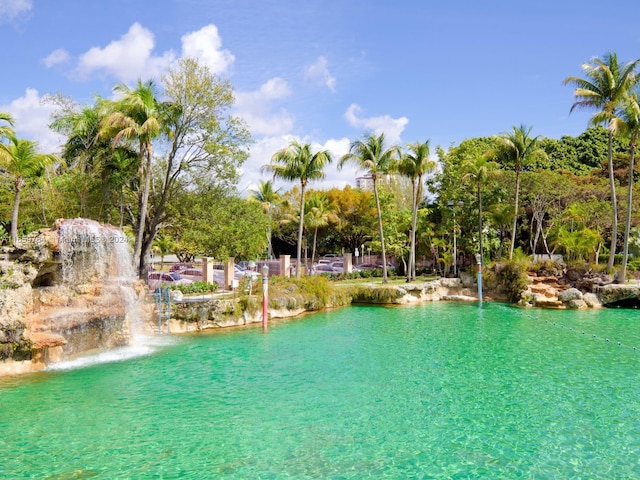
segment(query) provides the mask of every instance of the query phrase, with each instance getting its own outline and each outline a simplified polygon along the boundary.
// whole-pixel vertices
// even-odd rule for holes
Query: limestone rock
[[[591,308],[602,308],[602,304],[599,299],[597,295],[594,293],[589,293],[591,292],[583,294],[583,299],[587,306]]]
[[[611,284],[602,286],[596,288],[596,292],[603,305],[614,305],[621,302],[636,303],[640,303],[640,286],[635,284]]]

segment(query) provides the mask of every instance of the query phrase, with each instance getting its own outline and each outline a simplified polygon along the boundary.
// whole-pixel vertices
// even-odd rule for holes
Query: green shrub
[[[174,289],[178,290],[184,294],[203,294],[216,292],[218,289],[218,284],[215,282],[212,284],[202,281],[196,281],[189,284],[179,285],[172,285],[170,289]]]
[[[521,298],[522,294],[528,287],[527,262],[519,260],[510,261],[497,263],[491,266],[488,271],[489,281],[494,281],[499,291],[505,293],[509,301],[516,304]]]

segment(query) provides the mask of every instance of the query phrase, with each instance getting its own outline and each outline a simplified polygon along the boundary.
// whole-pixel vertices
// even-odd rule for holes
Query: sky
[[[42,151],[57,152],[62,140],[47,128],[54,106],[42,100],[58,92],[82,104],[92,104],[96,94],[110,98],[113,86],[122,81],[133,86],[138,79],[158,81],[175,60],[194,56],[235,86],[236,103],[233,112],[246,120],[254,139],[238,188],[245,194],[261,180],[269,180],[260,170],[277,150],[296,140],[313,145],[315,149],[328,149],[338,158],[347,152],[350,143],[368,133],[385,133],[389,145],[429,141],[434,158],[437,145],[445,149],[468,138],[498,134],[521,124],[533,127],[533,134],[553,138],[579,134],[587,128],[589,112],[568,113],[573,102],[573,88],[562,83],[567,76],[581,76],[581,64],[614,50],[623,63],[640,57],[640,4],[635,0],[623,0],[609,4],[587,0],[519,2],[508,0],[435,2],[428,0],[135,0],[0,0],[0,110],[13,114],[18,136],[37,141]],[[348,166],[340,170],[331,164],[324,181],[310,184],[314,188],[355,185],[355,177],[363,174]],[[275,183],[285,191],[291,184]]]

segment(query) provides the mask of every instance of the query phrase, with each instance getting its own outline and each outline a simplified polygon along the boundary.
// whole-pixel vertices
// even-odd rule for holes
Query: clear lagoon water
[[[537,478],[640,478],[640,313],[636,310],[564,311],[522,310],[499,304],[469,305],[438,303],[404,308],[352,307],[272,324],[266,336],[259,327],[182,337],[164,337],[137,356],[115,352],[116,362],[83,361],[33,375],[0,380],[0,478],[93,479],[193,478],[284,479],[326,478],[341,479],[392,478]]]

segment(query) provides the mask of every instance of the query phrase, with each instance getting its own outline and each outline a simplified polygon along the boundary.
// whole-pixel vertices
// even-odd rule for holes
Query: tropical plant
[[[463,177],[463,181],[472,180],[476,188],[476,197],[478,208],[478,227],[479,249],[480,256],[484,261],[483,238],[482,203],[482,185],[499,171],[500,167],[496,162],[490,160],[491,151],[483,155],[474,157],[469,159],[462,164],[462,168],[465,173]]]
[[[164,257],[169,253],[175,248],[175,241],[171,236],[167,235],[158,235],[154,240],[154,247],[160,255],[161,259],[161,263],[160,270],[163,270],[164,266]]]
[[[401,151],[399,147],[395,145],[386,149],[384,144],[385,138],[383,132],[378,135],[372,134],[367,135],[361,140],[357,140],[351,143],[349,152],[342,157],[339,163],[339,168],[343,167],[345,163],[350,162],[355,164],[359,169],[367,171],[372,179],[374,194],[378,216],[379,231],[381,247],[383,279],[383,283],[388,283],[387,272],[387,263],[384,238],[384,233],[381,208],[378,190],[378,182],[381,175],[388,174],[395,170]]]
[[[56,155],[39,153],[35,142],[22,139],[11,138],[11,142],[7,145],[0,143],[0,167],[5,174],[12,180],[14,197],[12,211],[10,234],[11,241],[15,245],[17,242],[17,237],[18,217],[21,193],[24,187],[30,182],[43,175],[46,167],[56,162],[62,162]]]
[[[278,151],[272,156],[271,163],[262,167],[264,171],[271,172],[274,177],[289,181],[299,181],[301,189],[300,198],[300,212],[297,248],[296,277],[300,279],[301,269],[302,241],[304,225],[305,191],[309,181],[319,180],[325,178],[324,167],[332,161],[332,156],[328,149],[312,153],[310,144],[302,144],[294,140],[286,147]]]
[[[305,203],[305,217],[304,222],[306,227],[313,230],[313,237],[311,263],[314,265],[316,249],[318,228],[327,226],[330,223],[336,223],[337,219],[335,212],[335,207],[328,200],[324,192],[312,192]]]
[[[576,109],[598,110],[590,119],[592,125],[606,124],[609,128],[607,159],[610,183],[612,210],[612,234],[609,257],[607,265],[608,271],[613,268],[617,242],[618,214],[616,190],[613,163],[613,131],[610,123],[614,119],[616,110],[632,88],[636,80],[634,71],[639,63],[640,59],[625,64],[620,66],[616,53],[610,51],[601,58],[593,58],[590,62],[582,64],[582,69],[585,78],[570,76],[564,80],[564,84],[570,84],[576,87],[573,94],[576,100],[572,106],[570,112]]]
[[[499,141],[498,158],[504,163],[512,167],[515,173],[514,219],[513,219],[511,241],[509,253],[509,259],[513,259],[513,254],[516,238],[521,172],[539,158],[547,158],[546,153],[539,146],[540,136],[532,137],[531,134],[532,127],[528,127],[521,125],[518,127],[512,127],[512,131],[503,133],[495,138]]]
[[[621,272],[619,279],[620,283],[625,283],[626,279],[629,245],[629,239],[631,231],[631,221],[633,193],[634,179],[634,166],[635,154],[640,134],[640,108],[639,99],[640,93],[635,93],[628,96],[624,102],[617,110],[616,115],[611,121],[611,128],[614,133],[621,133],[629,137],[630,142],[629,153],[629,170],[627,200],[627,208],[625,226],[625,232],[623,248],[623,258]]]
[[[0,144],[5,138],[10,139],[16,134],[12,128],[14,123],[13,118],[8,112],[0,112],[0,121],[6,122],[9,125],[0,125]]]
[[[274,206],[276,206],[280,198],[280,189],[274,189],[273,181],[269,180],[266,181],[260,180],[258,187],[252,190],[250,198],[261,203],[264,211],[267,215],[269,219],[269,225],[266,234],[268,242],[268,258],[272,258],[273,251],[272,244],[272,213]]]
[[[136,239],[134,247],[134,264],[140,269],[142,244],[148,211],[148,202],[151,183],[153,151],[153,140],[163,132],[168,119],[169,105],[158,101],[155,84],[152,80],[143,83],[140,79],[134,89],[122,83],[115,86],[113,90],[121,98],[112,104],[112,111],[103,121],[101,132],[102,135],[113,139],[114,148],[119,145],[122,140],[134,140],[138,142],[139,162],[139,176],[142,187],[139,193],[139,206]],[[144,273],[141,269],[140,274]]]
[[[416,234],[418,209],[423,197],[422,192],[423,186],[422,181],[424,176],[429,173],[434,171],[436,167],[436,163],[429,159],[430,148],[429,147],[429,140],[422,143],[408,144],[409,153],[405,152],[401,157],[398,166],[399,173],[411,179],[412,187],[412,215],[410,239],[409,264],[407,270],[407,281],[409,282],[416,279]]]

